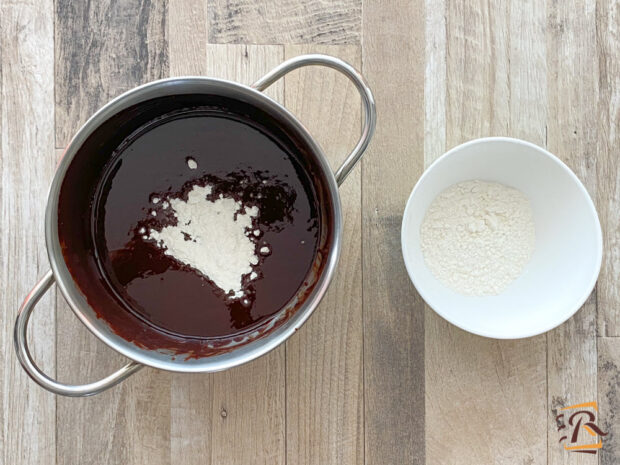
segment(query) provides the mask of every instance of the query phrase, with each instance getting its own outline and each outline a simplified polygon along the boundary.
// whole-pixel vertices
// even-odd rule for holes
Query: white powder
[[[252,221],[258,214],[258,207],[244,208],[241,203],[231,198],[221,196],[212,202],[206,198],[213,191],[210,185],[204,187],[194,186],[189,192],[187,201],[173,198],[167,199],[177,219],[177,225],[164,226],[160,231],[150,229],[149,238],[156,241],[159,247],[165,248],[165,253],[190,266],[210,279],[226,293],[232,293],[237,298],[243,296],[243,276],[251,273],[250,280],[257,276],[253,271],[252,266],[257,264],[256,245],[250,238]]]
[[[193,158],[189,157],[187,159],[187,164],[190,169],[193,170],[197,169],[197,163]]]
[[[520,191],[497,183],[478,181],[466,181],[451,186],[436,197],[427,211],[420,230],[422,251],[426,264],[437,279],[455,291],[467,295],[480,296],[501,294],[512,281],[519,277],[534,251],[535,232],[531,205],[528,198]]]

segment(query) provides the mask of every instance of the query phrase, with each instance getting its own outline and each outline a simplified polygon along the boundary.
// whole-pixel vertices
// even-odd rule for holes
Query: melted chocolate
[[[231,338],[256,328],[285,309],[289,314],[298,305],[290,306],[296,295],[302,299],[311,291],[323,265],[324,249],[332,235],[323,225],[331,212],[321,200],[325,193],[312,159],[306,155],[308,148],[282,130],[282,125],[247,104],[223,100],[214,104],[188,107],[186,101],[196,101],[198,96],[157,98],[159,105],[142,104],[126,111],[120,118],[125,135],[121,140],[118,121],[108,122],[83,145],[82,152],[89,150],[91,160],[81,152],[73,160],[61,190],[59,206],[59,237],[67,266],[91,306],[121,336],[143,347],[165,349],[194,356],[209,355],[218,344],[200,342],[214,338]],[[255,281],[244,276],[248,299],[231,300],[205,276],[167,255],[152,241],[143,239],[141,229],[160,228],[175,221],[170,210],[152,202],[153,196],[184,198],[194,184],[213,186],[213,196],[231,196],[248,206],[258,206],[259,213],[253,226],[262,232],[258,237],[251,236],[259,248],[267,243],[272,253],[260,257]],[[196,161],[197,169],[188,168],[188,157]]]
[[[205,337],[223,336],[233,334],[278,312],[297,292],[312,265],[316,251],[318,236],[317,206],[310,182],[285,150],[249,122],[219,111],[195,109],[166,116],[147,126],[124,142],[115,153],[97,190],[93,220],[94,238],[103,274],[128,309],[162,329],[182,336]],[[240,299],[230,299],[206,277],[164,253],[153,241],[143,239],[140,228],[160,230],[163,224],[174,223],[171,208],[163,209],[163,199],[171,197],[185,197],[191,185],[209,183],[213,188],[212,199],[222,195],[240,200],[245,206],[257,206],[260,210],[254,226],[261,231],[260,237],[250,236],[259,248],[267,243],[272,252],[266,257],[260,256],[256,271],[260,276],[246,285],[247,295]],[[195,160],[197,169],[189,169],[187,158]],[[162,199],[156,205],[151,201],[155,197]]]

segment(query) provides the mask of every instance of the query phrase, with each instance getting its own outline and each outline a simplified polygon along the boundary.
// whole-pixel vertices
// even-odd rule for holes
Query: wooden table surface
[[[148,1],[0,0],[1,165],[0,304],[0,412],[0,463],[8,465],[57,464],[189,465],[222,464],[596,464],[620,464],[620,5],[618,0],[511,0],[489,1],[423,0],[190,0]],[[143,82],[175,75],[209,75],[250,83],[286,58],[311,51],[342,57],[363,71],[376,96],[379,123],[369,151],[342,188],[344,218],[343,251],[337,275],[324,302],[301,331],[272,353],[243,367],[212,375],[185,375],[145,369],[121,385],[92,399],[55,398],[29,380],[17,363],[12,344],[14,317],[24,296],[49,267],[44,247],[43,224],[47,190],[63,148],[85,119],[109,99]],[[532,141],[558,155],[575,171],[595,200],[604,230],[605,258],[597,288],[581,310],[565,324],[547,334],[523,340],[499,341],[473,336],[450,325],[426,307],[407,277],[400,253],[400,221],[406,198],[425,167],[448,148],[471,138],[504,134]],[[321,143],[335,168],[354,144],[361,126],[360,102],[354,87],[331,70],[313,68],[294,72],[268,92],[295,113]],[[86,382],[115,371],[125,360],[96,339],[76,319],[55,289],[37,308],[30,328],[35,357],[47,372],[66,382]],[[608,433],[597,456],[563,451],[555,419],[560,407],[597,400],[599,427]]]

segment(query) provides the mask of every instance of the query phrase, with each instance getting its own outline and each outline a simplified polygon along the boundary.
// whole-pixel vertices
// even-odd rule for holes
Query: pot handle
[[[355,147],[335,173],[337,184],[341,185],[355,165],[359,161],[366,149],[374,132],[376,121],[376,109],[373,95],[369,87],[359,72],[349,64],[337,58],[326,55],[316,54],[309,54],[295,57],[284,62],[257,81],[251,86],[261,92],[289,72],[301,67],[312,65],[325,66],[336,70],[348,77],[355,85],[361,96],[365,117],[361,136]]]
[[[27,328],[32,311],[40,299],[55,281],[51,270],[38,282],[25,299],[19,310],[16,320],[14,331],[14,344],[18,359],[29,376],[38,384],[52,393],[72,397],[82,397],[97,394],[119,383],[143,367],[143,365],[132,361],[119,370],[103,379],[92,383],[81,385],[70,385],[61,383],[44,374],[34,361],[30,353],[27,343]]]

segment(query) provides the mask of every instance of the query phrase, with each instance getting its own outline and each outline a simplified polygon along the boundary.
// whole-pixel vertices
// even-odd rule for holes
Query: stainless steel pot
[[[368,145],[375,128],[376,114],[373,96],[363,78],[353,67],[339,59],[323,55],[304,55],[286,61],[249,87],[231,81],[202,77],[170,78],[146,84],[125,93],[107,104],[88,120],[71,141],[58,167],[50,189],[45,220],[46,243],[51,269],[36,285],[28,295],[19,310],[14,329],[14,342],[18,359],[30,377],[41,386],[54,393],[67,396],[87,396],[96,394],[117,384],[146,365],[161,369],[179,372],[214,372],[230,368],[252,360],[268,352],[286,340],[305,322],[320,302],[332,278],[340,252],[342,228],[342,217],[338,188],[361,157]],[[58,234],[58,207],[61,186],[68,169],[81,146],[91,134],[112,116],[129,107],[157,97],[190,93],[195,94],[206,93],[241,99],[284,121],[303,138],[324,175],[330,204],[333,238],[320,273],[312,290],[285,319],[273,325],[273,330],[264,332],[252,340],[223,353],[199,358],[178,357],[166,351],[149,350],[124,339],[114,332],[104,320],[100,319],[74,281],[64,261]],[[327,66],[341,72],[352,81],[360,93],[365,114],[362,134],[356,146],[334,175],[330,169],[327,161],[319,146],[295,117],[282,106],[261,92],[292,70],[309,65]],[[35,363],[28,348],[26,335],[29,318],[38,301],[55,281],[75,314],[89,330],[110,347],[132,360],[118,371],[99,381],[82,385],[70,385],[59,382],[44,374]]]

